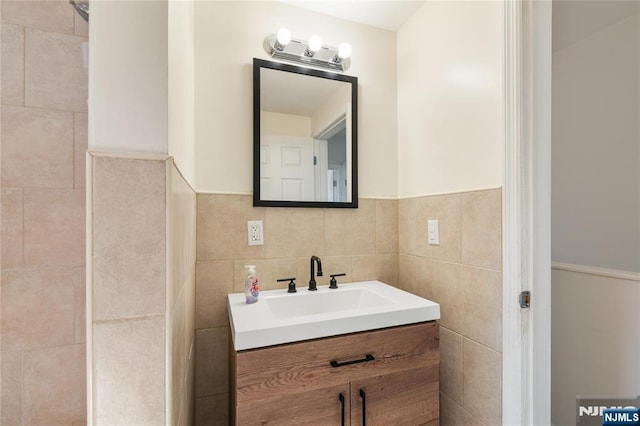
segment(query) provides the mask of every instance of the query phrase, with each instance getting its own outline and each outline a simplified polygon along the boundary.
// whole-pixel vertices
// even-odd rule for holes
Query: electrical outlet
[[[263,221],[248,221],[248,246],[264,245],[263,225]]]
[[[439,221],[437,220],[428,220],[428,244],[431,245],[439,245]]]

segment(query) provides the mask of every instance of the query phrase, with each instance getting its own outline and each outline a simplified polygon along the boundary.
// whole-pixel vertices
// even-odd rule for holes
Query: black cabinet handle
[[[345,426],[345,401],[344,396],[341,392],[339,395],[339,399],[341,404],[341,426]]]
[[[376,359],[370,354],[366,354],[364,358],[356,360],[347,361],[340,363],[335,360],[330,361],[330,365],[335,368],[354,364],[372,361]]]
[[[366,395],[363,389],[359,389],[359,394],[362,400],[362,426],[366,426]]]

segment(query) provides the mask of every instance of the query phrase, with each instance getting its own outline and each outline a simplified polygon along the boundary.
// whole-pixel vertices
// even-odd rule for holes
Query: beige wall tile
[[[398,200],[376,200],[376,253],[380,254],[385,253],[398,253]]]
[[[434,262],[435,272],[432,288],[432,297],[427,298],[440,304],[441,316],[440,323],[444,326],[458,333],[462,333],[465,315],[464,290],[461,280],[462,265],[444,262]]]
[[[229,421],[229,394],[225,392],[225,394],[196,398],[195,403],[195,417],[194,426],[212,426],[227,425]]]
[[[73,33],[73,14],[75,13],[71,5],[65,0],[52,0],[42,1],[20,0],[2,1],[2,20],[8,22],[15,23],[50,31],[65,33]]]
[[[502,193],[500,189],[479,191],[461,194],[461,239],[462,263],[498,270],[502,268],[502,203],[501,199]]]
[[[2,139],[2,168],[1,172],[2,186],[60,188],[71,188],[73,184],[73,114],[67,112],[39,110],[19,107],[3,106],[1,119],[2,123],[1,133]]]
[[[195,276],[195,270],[193,275],[187,279],[191,283],[184,286],[185,310],[186,314],[185,321],[185,329],[188,331],[187,338],[184,343],[185,346],[184,353],[189,354],[193,349],[195,341],[195,333],[196,299]]]
[[[224,260],[265,258],[265,246],[248,246],[247,231],[247,220],[265,220],[265,209],[252,207],[252,197],[248,195],[230,195],[198,194],[197,199],[197,260]],[[265,223],[265,244],[269,244],[268,227]]]
[[[165,316],[158,316],[124,321],[103,323],[94,323],[93,328],[94,349],[93,347],[94,378],[93,382],[94,416],[93,423],[106,424],[154,425],[165,424]]]
[[[166,360],[172,362],[169,366],[171,377],[171,389],[173,397],[168,403],[174,408],[180,408],[183,399],[185,395],[183,391],[183,379],[187,373],[189,353],[185,352],[185,341],[191,332],[186,329],[186,309],[184,293],[181,293],[168,315],[168,322],[171,328],[171,358]],[[172,419],[179,413],[172,412]],[[170,424],[177,424],[173,420]]]
[[[83,64],[81,50],[81,44],[87,39],[71,35],[50,33],[27,28],[25,36],[25,105],[34,107],[58,109],[80,112],[87,111],[88,73]]]
[[[166,195],[166,161],[137,160],[105,157],[93,157],[93,256],[93,320],[99,320],[165,313],[166,305]]]
[[[458,404],[462,404],[463,400],[463,349],[462,336],[449,330],[444,327],[440,327],[440,391],[444,393]]]
[[[86,419],[86,365],[85,344],[80,344],[35,350],[24,353],[24,380],[23,399],[24,421],[25,425],[35,425],[80,422]]]
[[[200,397],[227,393],[229,383],[228,372],[229,374],[228,364],[229,356],[228,352],[229,344],[229,332],[227,327],[221,327],[219,328],[197,330],[196,335],[196,356],[195,379],[195,397]]]
[[[0,424],[5,425],[20,425],[22,421],[22,352],[3,352],[1,354],[1,359],[0,390]]]
[[[287,289],[288,283],[278,283],[277,279],[296,277],[296,283],[299,289],[307,285],[309,272],[303,278],[295,273],[300,270],[300,263],[298,259],[292,258],[288,259],[262,259],[238,260],[234,261],[234,281],[233,293],[244,292],[245,281],[247,271],[244,265],[255,265],[259,281],[260,290]]]
[[[460,224],[459,220],[460,204],[459,194],[452,194],[408,199],[399,201],[399,246],[402,253],[411,254],[434,259],[456,262],[460,262]],[[439,220],[440,234],[440,245],[429,245],[427,237],[427,222],[430,218]]]
[[[464,387],[463,394],[464,408],[484,423],[494,425],[501,424],[501,403],[502,399],[501,388],[501,354],[465,338],[463,342],[463,360],[464,366],[463,375]]]
[[[195,276],[196,215],[196,194],[181,175],[174,164],[171,164],[171,199],[170,203],[171,215],[170,248],[172,266],[171,267],[172,276],[170,282],[172,288],[170,294],[171,298],[168,302],[170,306],[186,284],[194,286],[194,282],[187,280],[191,276]]]
[[[12,270],[2,271],[1,325],[2,335],[2,351],[24,350],[48,346],[66,345],[74,343],[74,284],[73,269],[65,267],[22,270]]]
[[[74,313],[75,335],[75,343],[85,343],[86,339],[86,270],[83,266],[78,268],[74,268]]]
[[[1,30],[1,73],[0,77],[1,83],[1,103],[4,105],[24,105],[24,27],[16,25],[8,24],[3,22]]]
[[[414,231],[416,235],[416,246],[417,254],[426,257],[445,261],[460,262],[460,196],[456,194],[418,198],[418,214],[414,223]],[[428,221],[432,219],[439,220],[440,241],[440,245],[429,245],[427,237]]]
[[[88,22],[83,19],[80,15],[79,13],[74,13],[74,34],[80,36],[84,37],[88,37],[89,33]]]
[[[351,281],[359,281],[378,280],[391,285],[398,285],[398,254],[381,254],[375,255],[352,256],[352,270]]]
[[[376,224],[375,220],[376,210],[376,201],[369,199],[360,199],[358,209],[324,209],[324,246],[326,255],[334,255],[375,254],[376,250]],[[314,238],[322,238],[321,235]]]
[[[23,190],[16,188],[2,188],[0,194],[0,215],[1,263],[2,269],[18,268],[23,266]]]
[[[323,234],[324,226],[323,209],[270,208],[265,210],[264,234],[266,255],[267,258],[277,258],[324,254]]]
[[[441,392],[440,395],[440,426],[481,426],[484,424],[470,414],[458,404]]]
[[[462,329],[462,333],[467,337],[490,347],[498,351],[502,350],[502,273],[497,271],[469,267],[463,266],[461,270],[461,283],[464,293],[464,321]]]
[[[435,277],[435,271],[437,262],[430,259],[409,255],[399,255],[399,276],[400,288],[417,295],[434,301],[433,285]]]
[[[228,293],[233,293],[234,273],[234,263],[231,261],[215,261],[213,262],[198,262],[196,266],[196,317],[195,328],[200,329],[218,327],[226,327],[228,323],[228,319],[226,303]]]
[[[398,241],[399,253],[404,254],[416,255],[417,233],[415,232],[414,225],[417,219],[417,211],[418,203],[417,198],[410,198],[398,200]]]
[[[25,265],[30,266],[54,265],[81,266],[85,264],[85,189],[80,190],[52,189],[26,189],[24,195],[24,247]]]
[[[88,115],[85,113],[74,113],[74,163],[73,167],[74,179],[74,188],[85,188],[86,176],[86,164],[88,140]]]

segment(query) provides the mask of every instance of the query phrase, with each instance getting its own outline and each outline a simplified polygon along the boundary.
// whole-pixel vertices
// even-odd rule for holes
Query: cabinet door
[[[261,398],[256,400],[239,402],[236,407],[236,424],[241,426],[264,425],[285,426],[289,425],[322,426],[334,425],[338,426],[349,425],[349,384],[340,385],[306,391],[300,391],[291,388],[291,395]],[[338,395],[343,395],[342,401]]]
[[[417,368],[356,381],[351,383],[351,425],[381,426],[420,425],[437,425],[439,416],[439,368],[437,364],[430,366]]]

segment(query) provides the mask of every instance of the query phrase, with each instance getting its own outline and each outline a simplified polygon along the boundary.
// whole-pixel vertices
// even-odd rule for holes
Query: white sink
[[[345,284],[339,284],[339,289],[330,289],[326,286],[319,286],[317,291],[309,292],[305,285],[300,285],[297,293],[288,294],[286,289],[260,292],[258,304],[246,304],[244,293],[228,294],[228,311],[235,350],[242,350],[369,330],[440,319],[440,308],[438,304],[378,281],[370,281]]]

